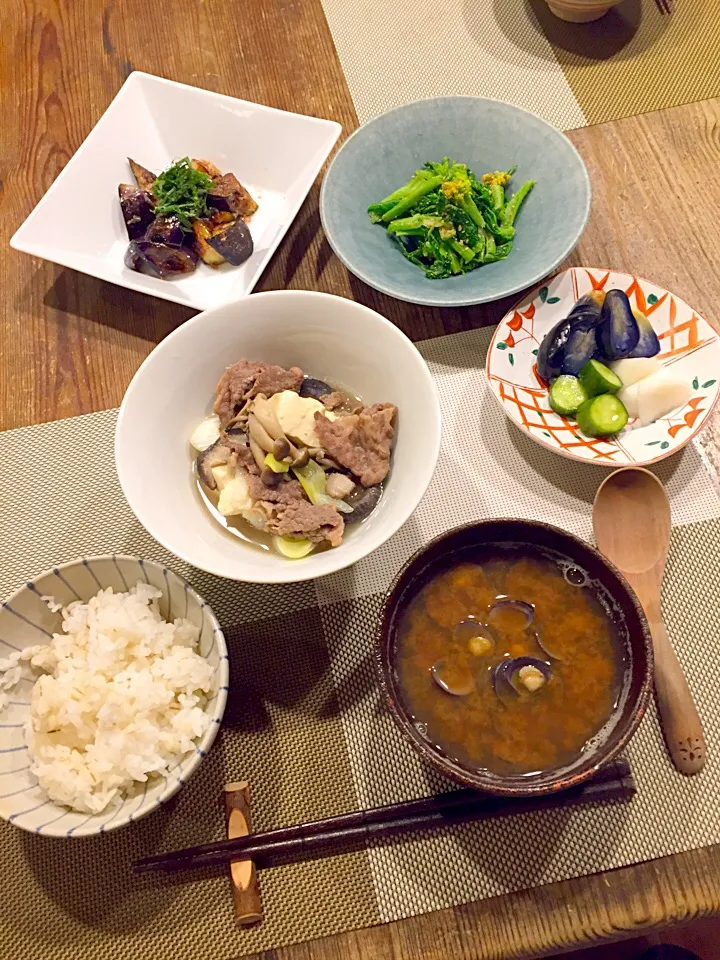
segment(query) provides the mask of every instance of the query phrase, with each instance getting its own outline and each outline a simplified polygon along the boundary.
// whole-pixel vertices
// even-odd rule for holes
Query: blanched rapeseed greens
[[[436,280],[467,272],[485,264],[505,259],[510,252],[515,231],[514,222],[520,206],[534,185],[534,181],[525,181],[513,196],[506,195],[506,187],[515,169],[484,174],[480,180],[465,164],[454,163],[446,157],[441,163],[427,163],[403,186],[382,200],[369,206],[368,211],[371,221],[385,226],[406,258],[423,269],[427,277]]]

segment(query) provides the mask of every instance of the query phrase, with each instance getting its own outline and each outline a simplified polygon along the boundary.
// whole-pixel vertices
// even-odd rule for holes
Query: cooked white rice
[[[101,591],[87,603],[75,602],[62,610],[63,632],[54,635],[49,645],[29,648],[1,665],[0,690],[9,689],[20,676],[19,659],[44,672],[33,685],[27,734],[33,772],[42,788],[52,800],[81,812],[98,813],[122,800],[128,791],[154,777],[162,777],[191,751],[211,722],[203,709],[214,670],[196,651],[200,631],[184,618],[168,624],[160,616],[155,602],[162,592],[145,583],[139,583],[127,593],[114,593],[111,588]]]

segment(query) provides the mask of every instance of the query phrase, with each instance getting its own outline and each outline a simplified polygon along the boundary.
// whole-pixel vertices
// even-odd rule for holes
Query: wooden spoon
[[[593,510],[593,526],[599,550],[618,567],[633,588],[646,613],[653,639],[655,666],[654,677],[658,708],[669,754],[676,768],[683,774],[692,775],[702,771],[706,761],[706,745],[700,719],[678,659],[672,647],[662,617],[660,600],[662,579],[669,549],[671,518],[669,501],[662,483],[650,472],[642,468],[628,467],[613,472],[601,485],[596,495]]]

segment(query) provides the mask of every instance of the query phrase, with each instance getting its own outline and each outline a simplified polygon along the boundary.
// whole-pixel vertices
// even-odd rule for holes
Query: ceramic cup
[[[568,22],[579,23],[591,22],[601,18],[614,6],[622,0],[606,1],[608,0],[546,0],[549,8],[554,15],[560,19]]]

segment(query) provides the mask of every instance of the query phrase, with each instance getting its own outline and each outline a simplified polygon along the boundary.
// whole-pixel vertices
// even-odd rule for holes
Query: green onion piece
[[[273,454],[268,453],[264,460],[264,464],[275,473],[287,473],[289,470],[289,463],[283,461],[279,461]]]
[[[285,557],[294,560],[303,558],[312,552],[314,544],[308,540],[304,539],[295,539],[279,536],[275,536],[273,540],[279,553]]]
[[[299,481],[310,502],[317,505],[322,502],[321,498],[325,493],[326,476],[322,467],[315,461],[310,459],[304,467],[292,467],[293,472]]]
[[[331,497],[325,492],[326,474],[322,467],[311,458],[305,467],[292,467],[293,472],[313,505],[332,505],[341,513],[353,513],[353,508],[341,501]]]

